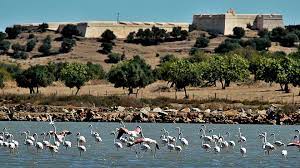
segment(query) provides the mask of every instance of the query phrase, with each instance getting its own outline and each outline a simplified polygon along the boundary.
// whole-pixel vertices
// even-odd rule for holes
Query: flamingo
[[[28,135],[28,139],[32,140],[34,143],[35,139],[33,136],[30,136],[30,131],[28,129],[27,133]]]
[[[14,152],[16,149],[16,145],[13,141],[13,135],[12,134],[8,134],[8,136],[7,136],[9,140],[8,146],[10,150],[10,153],[14,153]]]
[[[79,138],[77,138],[77,147],[80,153],[80,157],[82,152],[86,152],[86,147],[85,146],[81,144],[81,142]]]
[[[168,139],[166,137],[164,133],[160,136],[160,137],[162,145],[164,145],[164,146],[168,143]],[[162,129],[161,131],[163,131]]]
[[[205,127],[205,129],[201,128],[200,131],[200,132],[204,132],[203,133],[202,135],[204,136],[199,136],[202,138],[204,138],[202,139],[206,142],[213,142],[213,138],[211,136],[207,136],[205,131],[206,127],[205,125],[201,125]]]
[[[66,135],[63,140],[63,145],[66,149],[67,151],[67,149],[72,147],[72,145],[71,141],[66,141],[65,138],[66,140]]]
[[[86,140],[84,136],[80,135],[79,131],[77,134],[77,141],[81,144],[86,143]]]
[[[98,133],[94,131],[93,130],[93,125],[91,124],[89,125],[90,129],[90,133],[93,137],[97,138],[95,137],[99,136],[99,133]]]
[[[267,134],[268,133],[264,132],[264,138],[263,136],[264,140],[263,138],[264,142],[264,148],[267,152],[269,156],[270,152],[271,151],[275,149],[274,145],[270,144],[272,143],[267,142]]]
[[[207,151],[212,148],[211,147],[209,144],[204,144],[204,140],[201,141],[201,147],[205,150]],[[202,136],[201,134],[200,139],[202,139],[203,135]]]
[[[223,136],[219,136],[219,141],[221,145],[219,146],[222,148],[228,148],[229,146],[229,144],[226,140],[225,141]]]
[[[164,128],[163,127],[164,134],[168,135],[166,137],[168,140],[168,142],[173,143],[176,141],[176,138],[169,135],[169,132]]]
[[[49,143],[47,146],[50,151],[53,157],[54,153],[58,153],[58,147],[55,145],[53,145]]]
[[[230,145],[233,149],[235,146],[235,142],[233,141],[228,141],[229,147]],[[228,132],[226,132],[227,136],[230,137],[230,133]]]
[[[284,143],[280,141],[276,141],[276,138],[274,133],[273,133],[269,135],[272,136],[273,136],[273,144],[278,147],[280,147],[284,145]]]
[[[247,151],[245,147],[241,146],[243,145],[241,143],[240,152],[243,157],[244,157]]]
[[[51,144],[50,143],[50,142],[46,140],[45,141],[46,136],[50,136],[49,131],[47,134],[45,133],[40,134],[43,136],[43,141],[42,142],[45,147],[46,147]]]
[[[38,136],[35,132],[33,135],[34,138],[35,136],[35,146],[37,150],[38,153],[39,150],[43,150],[44,148],[43,144],[41,143],[43,142],[38,142]]]
[[[34,144],[32,140],[27,138],[29,137],[28,136],[27,132],[23,132],[20,134],[25,134],[25,138],[24,143],[27,147],[28,149],[28,146],[33,146]]]
[[[214,148],[213,148],[215,153],[220,153],[220,149],[221,150],[219,146],[218,146],[216,141],[214,141],[215,145]]]
[[[114,145],[117,149],[118,150],[123,148],[123,147],[122,143],[118,142],[116,142],[116,140],[117,136],[115,132],[113,132],[112,135],[114,135],[114,139],[113,143]]]
[[[242,142],[246,142],[246,137],[244,136],[242,136],[241,130],[242,129],[238,128],[239,136],[239,140],[237,141],[241,143]]]
[[[189,144],[189,142],[185,139],[187,138],[181,137],[182,133],[180,127],[176,127],[176,128],[178,131],[178,139],[181,143],[183,146],[188,146]]]
[[[132,131],[130,131],[124,127],[119,128],[118,130],[118,134],[116,139],[120,139],[124,133],[125,134],[126,134],[132,137],[138,137],[138,133],[139,135],[141,131],[141,127],[139,126],[138,126]]]

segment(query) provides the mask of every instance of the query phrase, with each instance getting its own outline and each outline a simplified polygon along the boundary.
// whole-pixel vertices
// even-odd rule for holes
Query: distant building
[[[283,16],[279,14],[237,14],[233,9],[229,9],[226,14],[206,14],[194,15],[193,18],[193,24],[192,22],[193,27],[199,30],[202,30],[214,33],[229,35],[233,34],[233,28],[235,27],[239,27],[255,29],[261,30],[265,28],[269,30],[270,30],[276,27],[284,27],[283,18]]]
[[[65,25],[70,24],[77,25],[78,29],[80,32],[81,36],[88,38],[99,38],[104,31],[108,29],[114,32],[114,33],[117,37],[122,39],[127,37],[129,33],[134,31],[136,32],[140,29],[147,29],[147,28],[151,29],[153,26],[161,28],[171,32],[174,27],[181,27],[183,31],[184,30],[188,30],[190,24],[186,23],[166,22],[127,22],[119,21],[121,22],[113,21],[91,21],[87,22],[48,22],[49,28],[47,29],[60,32],[63,28]],[[37,24],[22,24],[22,26],[30,27],[39,25],[39,23],[35,23]]]

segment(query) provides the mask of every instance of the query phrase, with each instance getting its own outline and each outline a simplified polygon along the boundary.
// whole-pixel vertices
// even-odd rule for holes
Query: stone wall
[[[257,15],[239,15],[225,14],[225,26],[224,35],[228,35],[233,34],[233,28],[236,27],[241,27],[245,29],[247,29],[247,25],[250,24],[252,26],[253,26]]]
[[[224,14],[220,14],[208,15],[210,14],[202,15],[194,15],[193,18],[193,27],[194,27],[199,30],[203,30],[208,31],[214,33],[218,33],[226,35],[230,35],[233,34],[233,28],[236,27],[241,27],[245,29],[247,29],[247,25],[249,25],[253,28],[258,29],[260,30],[265,28],[269,30],[270,30],[276,27],[284,27],[283,21],[283,17],[282,15],[274,14],[265,14],[261,15],[255,14],[243,14],[228,13]]]
[[[198,30],[202,30],[207,31],[214,33],[217,33],[224,34],[225,26],[225,15],[223,14],[219,14],[221,15],[194,15],[193,17],[193,21],[192,25]]]

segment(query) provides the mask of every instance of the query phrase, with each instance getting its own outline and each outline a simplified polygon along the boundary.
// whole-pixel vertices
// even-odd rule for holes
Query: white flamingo
[[[77,141],[81,144],[86,143],[86,138],[84,136],[80,135],[79,131],[77,134]]]
[[[274,133],[271,133],[270,136],[273,136],[273,144],[278,147],[284,146],[284,143],[278,140],[277,141]]]
[[[207,136],[206,133],[205,129],[206,131],[206,126],[205,125],[201,125],[204,126],[204,130],[203,128],[200,129],[200,133],[201,131],[203,136],[200,137],[206,142],[213,142],[214,141],[212,137],[211,136]]]
[[[33,137],[35,137],[35,146],[37,150],[37,153],[39,150],[43,150],[44,148],[44,144],[43,146],[42,142],[38,142],[38,135],[35,133],[34,135],[33,133]]]
[[[114,135],[114,138],[113,143],[117,150],[124,148],[123,147],[122,143],[120,142],[116,142],[116,140],[117,136],[115,132],[114,132],[110,134]]]
[[[242,129],[238,128],[239,136],[238,142],[242,143],[240,142],[246,142],[246,137],[244,136],[242,136],[241,130]]]
[[[230,145],[233,149],[234,148],[236,144],[235,143],[233,140],[229,140],[231,141],[228,141],[229,147]],[[230,133],[228,132],[226,132],[227,136],[230,137]]]
[[[86,147],[85,146],[81,144],[79,137],[77,140],[77,147],[80,153],[80,157],[82,153],[82,152],[86,152]]]
[[[28,148],[29,146],[33,146],[34,144],[32,140],[30,139],[28,139],[28,135],[27,132],[23,132],[21,133],[25,135],[25,138],[24,143],[27,147]]]
[[[274,145],[270,144],[272,143],[267,142],[267,134],[268,133],[264,132],[264,138],[263,136],[264,140],[263,138],[264,142],[264,148],[267,152],[269,156],[271,150],[272,152],[275,148]]]
[[[46,147],[51,144],[50,143],[47,139],[46,141],[46,136],[49,136],[50,138],[50,134],[48,132],[47,134],[45,133],[40,134],[43,136],[43,141],[42,142],[45,147]]]
[[[244,157],[247,151],[245,147],[242,146],[242,144],[241,142],[240,152],[243,157]]]
[[[178,131],[178,140],[181,142],[182,146],[188,146],[189,144],[188,140],[186,138],[182,137],[180,136],[182,136],[182,132],[180,127],[176,127],[176,128]]]
[[[215,143],[214,141],[215,145],[213,149],[215,153],[220,153],[221,150],[219,146],[218,147],[216,140]]]

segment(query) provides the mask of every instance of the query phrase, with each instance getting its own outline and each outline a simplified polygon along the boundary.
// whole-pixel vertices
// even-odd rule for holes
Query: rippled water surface
[[[0,128],[6,127],[10,133],[14,134],[15,138],[20,144],[17,154],[13,155],[4,147],[0,147],[0,160],[2,167],[53,167],[57,168],[62,167],[128,167],[132,168],[139,167],[300,167],[300,153],[298,149],[294,147],[287,147],[288,153],[288,158],[284,160],[281,156],[281,149],[272,152],[270,156],[264,155],[261,147],[262,143],[257,137],[258,133],[264,131],[280,134],[276,137],[285,143],[290,142],[295,133],[294,130],[299,128],[299,126],[280,126],[258,125],[207,125],[208,129],[214,129],[213,134],[225,134],[226,130],[232,133],[230,138],[224,138],[227,140],[235,140],[239,127],[241,128],[243,135],[247,137],[247,142],[245,146],[247,149],[247,156],[241,157],[238,144],[234,150],[222,151],[218,155],[211,152],[205,152],[201,147],[201,142],[199,138],[199,131],[200,125],[194,124],[141,124],[145,136],[158,140],[161,134],[160,129],[165,128],[170,131],[170,135],[176,136],[175,127],[179,126],[182,128],[184,136],[189,141],[190,145],[182,151],[178,158],[176,152],[170,152],[164,147],[158,150],[156,160],[149,152],[144,154],[143,158],[136,158],[135,152],[125,149],[117,151],[113,145],[113,136],[109,133],[121,124],[115,123],[93,123],[95,131],[99,131],[103,142],[99,144],[95,143],[94,139],[92,138],[88,127],[90,123],[56,123],[58,131],[66,129],[70,130],[73,134],[66,139],[72,141],[73,148],[67,150],[61,147],[58,154],[52,157],[48,150],[41,151],[37,154],[34,148],[27,149],[23,144],[24,137],[20,133],[26,130],[30,130],[32,135],[33,132],[41,133],[52,129],[48,123],[30,122],[0,122]],[[87,138],[87,150],[80,158],[76,145],[76,139],[75,135],[78,131]],[[138,124],[125,124],[129,129],[134,128]],[[42,137],[39,137],[39,141],[42,141]]]

